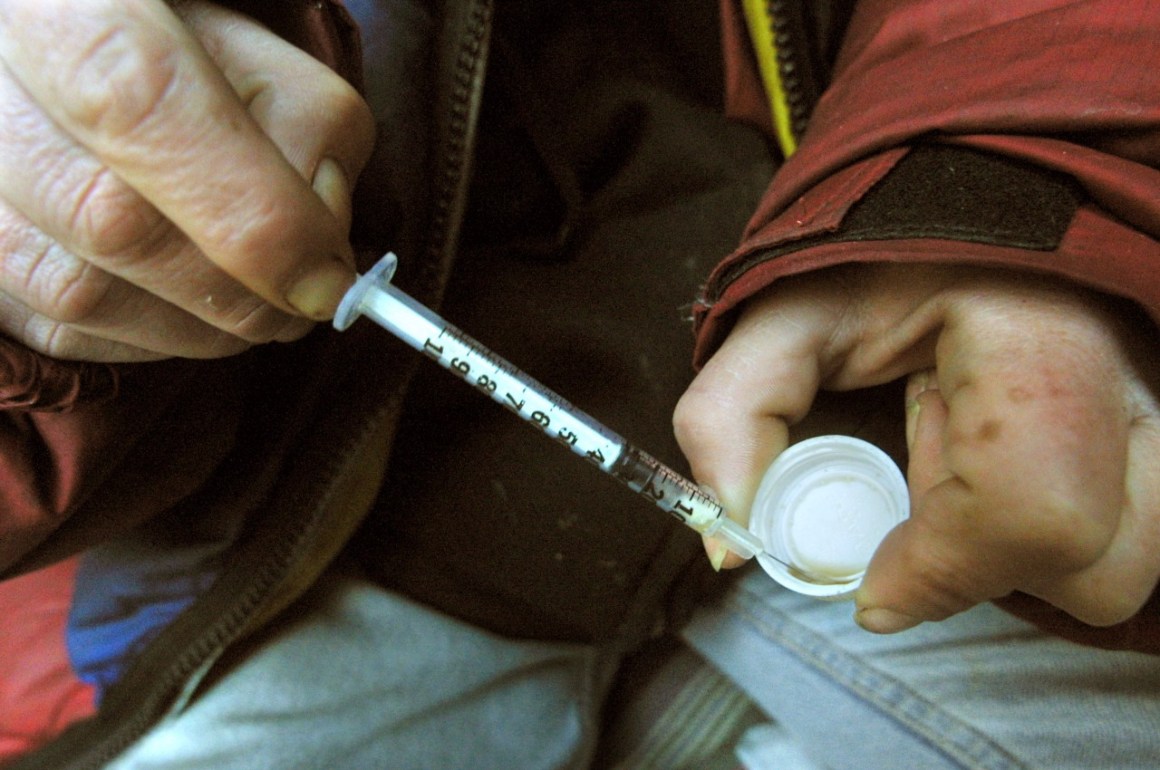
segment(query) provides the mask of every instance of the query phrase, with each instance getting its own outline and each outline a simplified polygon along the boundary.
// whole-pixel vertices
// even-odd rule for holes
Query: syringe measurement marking
[[[625,444],[620,456],[610,472],[622,480],[627,486],[641,494],[685,524],[702,533],[725,516],[724,510],[705,493],[682,476],[653,457],[631,445]]]
[[[422,351],[441,366],[462,378],[495,401],[597,465],[608,471],[622,442],[619,437],[600,430],[595,424],[585,424],[571,404],[549,396],[550,391],[510,364],[505,365],[493,355],[489,355],[469,337],[454,327],[444,327],[436,338],[427,338]]]
[[[458,329],[447,325],[441,329],[437,337],[425,339],[421,349],[426,355],[445,369],[459,376],[492,399],[599,467],[626,482],[629,487],[688,526],[703,531],[724,514],[722,509],[705,494],[655,459],[629,445],[621,438],[605,429],[585,414],[514,366],[495,355]],[[641,472],[648,472],[645,478],[639,479]]]
[[[444,368],[458,374],[482,392],[550,435],[554,422],[556,439],[697,531],[711,531],[728,521],[722,508],[695,485],[634,446],[478,342],[390,283],[395,263],[394,255],[386,255],[348,293],[335,317],[336,328],[345,329],[360,315],[366,315],[412,348],[422,352]],[[751,554],[760,549],[760,543],[742,543]],[[562,416],[558,424],[555,419],[557,412]]]

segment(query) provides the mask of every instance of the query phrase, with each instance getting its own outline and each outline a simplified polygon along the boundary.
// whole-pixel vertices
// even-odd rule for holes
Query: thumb
[[[717,499],[732,519],[745,524],[763,472],[788,445],[788,424],[772,404],[762,402],[756,389],[759,382],[740,370],[731,353],[724,348],[700,373],[678,403],[674,416],[675,435],[689,463],[693,475],[711,495]],[[705,548],[714,569],[738,567],[744,561],[713,538],[705,537]]]
[[[945,522],[932,527],[932,521],[916,511],[909,519],[897,525],[878,547],[855,597],[855,620],[864,628],[875,633],[892,633],[908,629],[926,620],[942,620],[981,601],[977,580],[961,586],[955,576],[974,575],[980,571],[967,564],[958,564],[966,552]],[[906,394],[906,429],[909,457],[907,476],[911,499],[916,501],[953,495],[959,483],[945,467],[942,441],[949,411],[938,387],[937,373],[933,369],[917,372],[909,377]]]

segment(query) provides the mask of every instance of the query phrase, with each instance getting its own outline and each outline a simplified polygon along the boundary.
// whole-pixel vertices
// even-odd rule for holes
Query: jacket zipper
[[[121,724],[90,752],[69,764],[75,770],[98,770],[108,764],[155,725],[187,685],[190,677],[206,666],[240,635],[255,614],[300,560],[304,546],[318,526],[327,502],[324,483],[319,485],[320,494],[310,515],[299,526],[281,538],[246,589],[220,619],[181,654],[159,680],[152,703]],[[486,56],[493,0],[472,0],[454,58],[444,138],[436,170],[427,253],[425,279],[435,285],[441,281],[457,237],[474,136],[475,119],[482,90],[482,77]],[[342,464],[336,460],[319,478],[330,480]],[[334,457],[348,457],[362,443],[356,440]],[[35,761],[36,751],[26,758]]]
[[[803,49],[806,44],[800,20],[801,8],[792,4],[801,0],[768,0],[768,10],[773,30],[773,41],[778,67],[778,73],[788,115],[788,125],[795,148],[805,130],[813,103],[818,96],[807,88],[807,55]]]
[[[789,4],[794,0],[742,0],[742,8],[764,88],[767,96],[775,136],[784,156],[788,157],[795,151],[807,119],[810,105],[803,78],[804,55],[802,49],[804,43],[800,20],[801,9]]]
[[[785,157],[792,155],[806,128],[810,114],[821,92],[819,65],[811,58],[801,0],[742,0],[744,12],[771,107],[776,137]],[[778,250],[768,250],[754,254],[720,274],[706,288],[699,303],[709,307],[740,276],[752,267],[777,255]]]
[[[436,154],[438,160],[433,172],[434,186],[429,232],[419,280],[425,297],[440,298],[458,240],[467,194],[466,186],[470,170],[490,37],[493,0],[473,0],[465,13],[447,96],[446,126],[437,122],[436,129],[442,140]]]
[[[160,684],[154,688],[153,703],[146,709],[138,710],[132,719],[119,725],[87,759],[83,757],[71,766],[77,770],[98,770],[111,762],[157,723],[181,691],[189,684],[189,678],[200,670],[205,670],[243,630],[255,611],[288,572],[301,546],[318,522],[318,515],[316,511],[304,525],[283,541],[282,546],[256,572],[256,576],[246,591],[215,625],[188,647],[163,676]]]

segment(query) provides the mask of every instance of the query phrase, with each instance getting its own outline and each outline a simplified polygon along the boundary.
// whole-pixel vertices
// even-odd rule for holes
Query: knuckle
[[[41,316],[31,318],[23,327],[19,337],[22,343],[34,351],[59,360],[72,361],[106,362],[110,363],[152,361],[169,357],[166,353],[139,348],[130,343],[124,343],[91,335],[85,331]]]
[[[1025,591],[1060,608],[1087,625],[1101,627],[1116,625],[1135,617],[1154,597],[1157,586],[1157,566],[1155,558],[1141,557],[1132,549],[1130,555],[1114,549],[1092,567],[1062,576],[1043,578],[1024,587]]]
[[[127,254],[148,252],[170,228],[169,222],[154,208],[148,204],[109,170],[103,169],[94,175],[73,199],[71,212],[67,218],[70,238],[80,252],[100,258],[113,258]]]
[[[290,268],[283,255],[290,253],[297,254],[301,249],[300,242],[310,239],[309,227],[300,210],[285,204],[280,190],[264,188],[248,190],[244,197],[237,200],[228,215],[207,223],[201,231],[207,257],[236,278],[265,279],[273,283]]]
[[[310,105],[310,113],[323,116],[329,132],[341,135],[346,149],[354,154],[364,154],[368,152],[376,131],[375,119],[367,101],[352,84],[329,68],[317,61],[311,60],[309,66],[313,76],[307,79],[299,78],[299,87],[307,90],[306,94],[296,94],[299,105]],[[275,98],[272,93],[268,98]]]
[[[1106,627],[1116,625],[1132,618],[1149,602],[1155,588],[1154,580],[1148,584],[1131,585],[1131,576],[1125,581],[1122,574],[1115,574],[1110,581],[1107,574],[1101,575],[1097,569],[1078,573],[1037,579],[1019,587],[1024,593],[1038,598],[1065,612],[1086,625],[1096,627]]]
[[[342,128],[345,140],[349,145],[360,149],[362,156],[368,154],[375,137],[376,127],[374,117],[368,104],[356,90],[343,80],[343,87],[338,91],[331,106],[338,125]]]
[[[313,325],[303,319],[298,319],[264,302],[248,311],[237,313],[226,325],[225,330],[230,334],[251,344],[258,344],[276,341],[289,341],[299,338],[309,331]]]
[[[193,340],[179,348],[175,346],[174,349],[164,352],[191,358],[210,359],[230,357],[241,353],[252,347],[251,343],[224,330],[215,330],[212,334]]]
[[[113,283],[112,276],[73,255],[55,242],[45,238],[28,235],[16,243],[7,244],[0,261],[0,281],[8,294],[33,311],[55,322],[70,324],[82,323],[97,316],[106,301]]]
[[[1066,606],[1060,607],[1085,624],[1096,627],[1108,627],[1124,622],[1135,616],[1147,600],[1149,596],[1134,596],[1115,591],[1111,591],[1079,606],[1071,608]]]
[[[699,440],[707,431],[707,425],[703,400],[697,392],[690,390],[680,397],[673,411],[672,422],[674,434],[681,445],[691,444]]]
[[[1116,530],[1116,517],[1108,514],[1119,507],[1115,501],[1086,492],[1058,474],[1044,472],[1038,477],[1015,477],[1009,468],[1000,467],[1001,458],[996,458],[996,463],[976,474],[967,484],[968,494],[954,509],[957,513],[963,537],[979,538],[996,552],[1010,555],[1006,568],[1023,572],[1042,571],[1054,574],[1077,571],[1091,565],[1103,555]]]
[[[925,558],[914,559],[907,566],[912,582],[910,591],[915,595],[922,597],[922,607],[915,614],[929,620],[942,620],[967,609],[983,601],[1002,595],[1010,590],[1009,586],[992,584],[997,575],[979,575],[977,571],[960,565],[954,554],[929,555]]]
[[[1041,502],[1037,515],[1028,518],[1026,526],[1019,534],[1018,543],[1030,562],[1038,562],[1046,569],[1054,571],[1076,571],[1092,565],[1105,553],[1114,531],[1105,526],[1099,517],[1069,497],[1053,496]]]
[[[164,39],[128,22],[129,14],[108,13],[88,36],[64,56],[59,74],[63,93],[71,95],[60,105],[67,116],[83,129],[99,136],[114,139],[130,135],[149,123],[174,96],[181,81],[181,68],[176,46],[170,45]]]
[[[867,576],[876,580],[878,585],[888,585],[892,592],[900,592],[908,598],[907,613],[929,620],[941,620],[977,604],[1009,593],[1017,583],[1016,577],[1010,573],[997,550],[985,545],[977,548],[966,543],[957,516],[943,520],[920,511],[902,524],[878,547]]]
[[[89,351],[85,336],[61,322],[39,315],[32,315],[24,324],[19,335],[23,344],[37,352],[55,358],[65,360],[73,360],[86,357]]]
[[[69,358],[74,349],[67,342],[69,335],[59,323],[38,317],[32,317],[23,327],[20,337],[23,343],[37,352],[56,358]]]
[[[672,421],[675,435],[682,446],[710,445],[720,443],[714,438],[720,436],[725,429],[734,434],[739,427],[745,430],[754,429],[757,420],[770,415],[759,416],[754,413],[752,405],[744,396],[738,396],[732,389],[714,387],[700,379],[695,379],[678,401],[673,411]]]
[[[72,260],[62,263],[49,263],[42,261],[44,268],[36,271],[30,278],[30,287],[38,300],[38,304],[53,321],[67,325],[82,325],[96,323],[99,319],[114,282],[113,277],[89,264],[78,260]]]

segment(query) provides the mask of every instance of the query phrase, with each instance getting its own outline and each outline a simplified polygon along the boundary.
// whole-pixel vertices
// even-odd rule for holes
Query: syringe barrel
[[[345,297],[335,317],[335,328],[346,329],[360,314],[366,316],[476,389],[603,470],[609,471],[625,444],[624,439],[515,366],[390,283],[394,268],[394,256],[388,255],[362,277]]]
[[[642,450],[626,443],[620,455],[609,472],[639,494],[671,514],[687,526],[702,534],[718,537],[733,551],[744,558],[749,558],[762,551],[762,542],[743,527],[727,517],[722,507],[705,492],[691,481]]]
[[[359,315],[364,315],[504,407],[619,480],[696,531],[721,538],[731,550],[746,558],[761,551],[761,542],[726,516],[720,505],[689,480],[646,453],[634,447],[606,427],[390,283],[397,261],[389,253],[351,287],[335,314],[334,327],[344,331]]]

